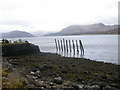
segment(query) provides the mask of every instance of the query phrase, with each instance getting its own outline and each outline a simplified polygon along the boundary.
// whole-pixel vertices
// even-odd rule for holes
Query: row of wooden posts
[[[76,53],[74,52],[80,53],[80,51],[83,56],[84,54],[84,49],[82,43],[82,41],[80,40],[70,40],[60,39],[62,40],[55,39],[56,49],[57,53],[59,51],[65,52],[69,53],[67,52],[73,53],[71,52]],[[76,44],[75,45],[75,43],[76,43]]]

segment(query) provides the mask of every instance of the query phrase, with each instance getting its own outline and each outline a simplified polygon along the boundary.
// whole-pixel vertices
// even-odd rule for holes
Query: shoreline
[[[92,61],[94,61],[99,63],[100,62],[100,63],[108,63],[108,64],[113,64],[113,65],[120,65],[119,63],[105,62],[106,61],[94,60],[94,59],[93,60],[88,58],[83,58],[83,59],[87,59]],[[60,55],[61,57],[65,57],[65,58],[73,58],[74,60],[76,58],[80,59],[80,57],[65,57],[65,56],[62,56]],[[50,53],[50,54],[57,54],[57,53]],[[48,52],[49,53],[49,52]]]
[[[116,65],[111,63],[107,63],[99,62],[93,60],[82,58],[78,58],[62,57],[59,55],[58,54],[44,53],[41,52],[40,54],[35,54],[23,55],[17,56],[3,57],[3,87],[10,88],[15,88],[15,84],[17,88],[25,87],[23,88],[79,88],[86,89],[92,88],[103,89],[107,88],[107,90],[115,88],[115,90],[120,89],[119,84],[120,84],[120,80],[118,76],[119,72],[118,73],[118,68],[120,68],[120,65]],[[16,82],[16,85],[14,80],[11,80],[12,76],[16,77],[16,80],[18,77],[18,82]],[[7,84],[9,83],[10,85]]]

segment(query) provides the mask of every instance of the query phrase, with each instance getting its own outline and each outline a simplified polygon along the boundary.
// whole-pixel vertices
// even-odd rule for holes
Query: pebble
[[[89,73],[88,71],[86,71],[82,73],[86,74],[90,74]]]
[[[86,89],[90,89],[92,87],[88,85],[85,85],[84,88]]]
[[[68,73],[68,70],[65,70],[65,69],[60,72],[64,73]]]
[[[54,86],[54,83],[52,82],[49,83],[50,86]]]
[[[45,89],[46,86],[43,81],[39,80],[37,80],[34,82],[35,86],[40,87],[44,87]]]
[[[104,90],[119,90],[113,87],[107,86],[102,89]]]
[[[32,75],[36,74],[32,71],[29,73]]]
[[[81,78],[77,78],[77,82],[81,82],[80,83],[84,80]]]
[[[97,85],[92,85],[91,88],[97,90],[99,90],[101,88]]]
[[[74,87],[76,89],[83,89],[83,85],[75,84],[73,84],[72,87]]]
[[[100,89],[102,89],[106,86],[105,83],[101,82],[100,82],[96,85],[99,85]]]
[[[25,75],[30,79],[36,80],[38,77],[35,76]]]
[[[54,83],[58,84],[62,84],[63,83],[63,79],[60,77],[56,77],[58,78],[54,78]]]

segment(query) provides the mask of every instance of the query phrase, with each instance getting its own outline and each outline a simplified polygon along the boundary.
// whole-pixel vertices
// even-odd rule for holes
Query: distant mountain
[[[39,37],[39,36],[43,36],[43,35],[47,34],[47,32],[39,31],[34,31],[36,32],[32,32],[32,34]]]
[[[99,24],[84,25],[72,25],[67,27],[56,33],[47,34],[50,35],[73,35],[88,34],[109,34],[107,33],[111,31],[108,30],[113,30],[113,35],[114,33],[114,29],[117,29],[118,27],[118,25],[105,25],[101,23],[97,23]]]
[[[16,31],[12,31],[7,33],[2,33],[2,38],[14,38],[27,37],[33,37],[35,36],[30,33],[23,31],[14,30]]]
[[[108,30],[108,34],[120,34],[120,28],[116,28],[118,29]]]
[[[59,33],[52,33],[44,34],[44,36],[61,36],[65,34],[63,33],[57,32]]]

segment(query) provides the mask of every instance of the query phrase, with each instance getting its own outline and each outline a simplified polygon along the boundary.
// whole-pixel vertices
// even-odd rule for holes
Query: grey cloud
[[[25,27],[32,27],[33,25],[31,24],[34,24],[29,21],[22,21],[12,20],[10,21],[4,21],[0,22],[1,25],[17,25]]]

